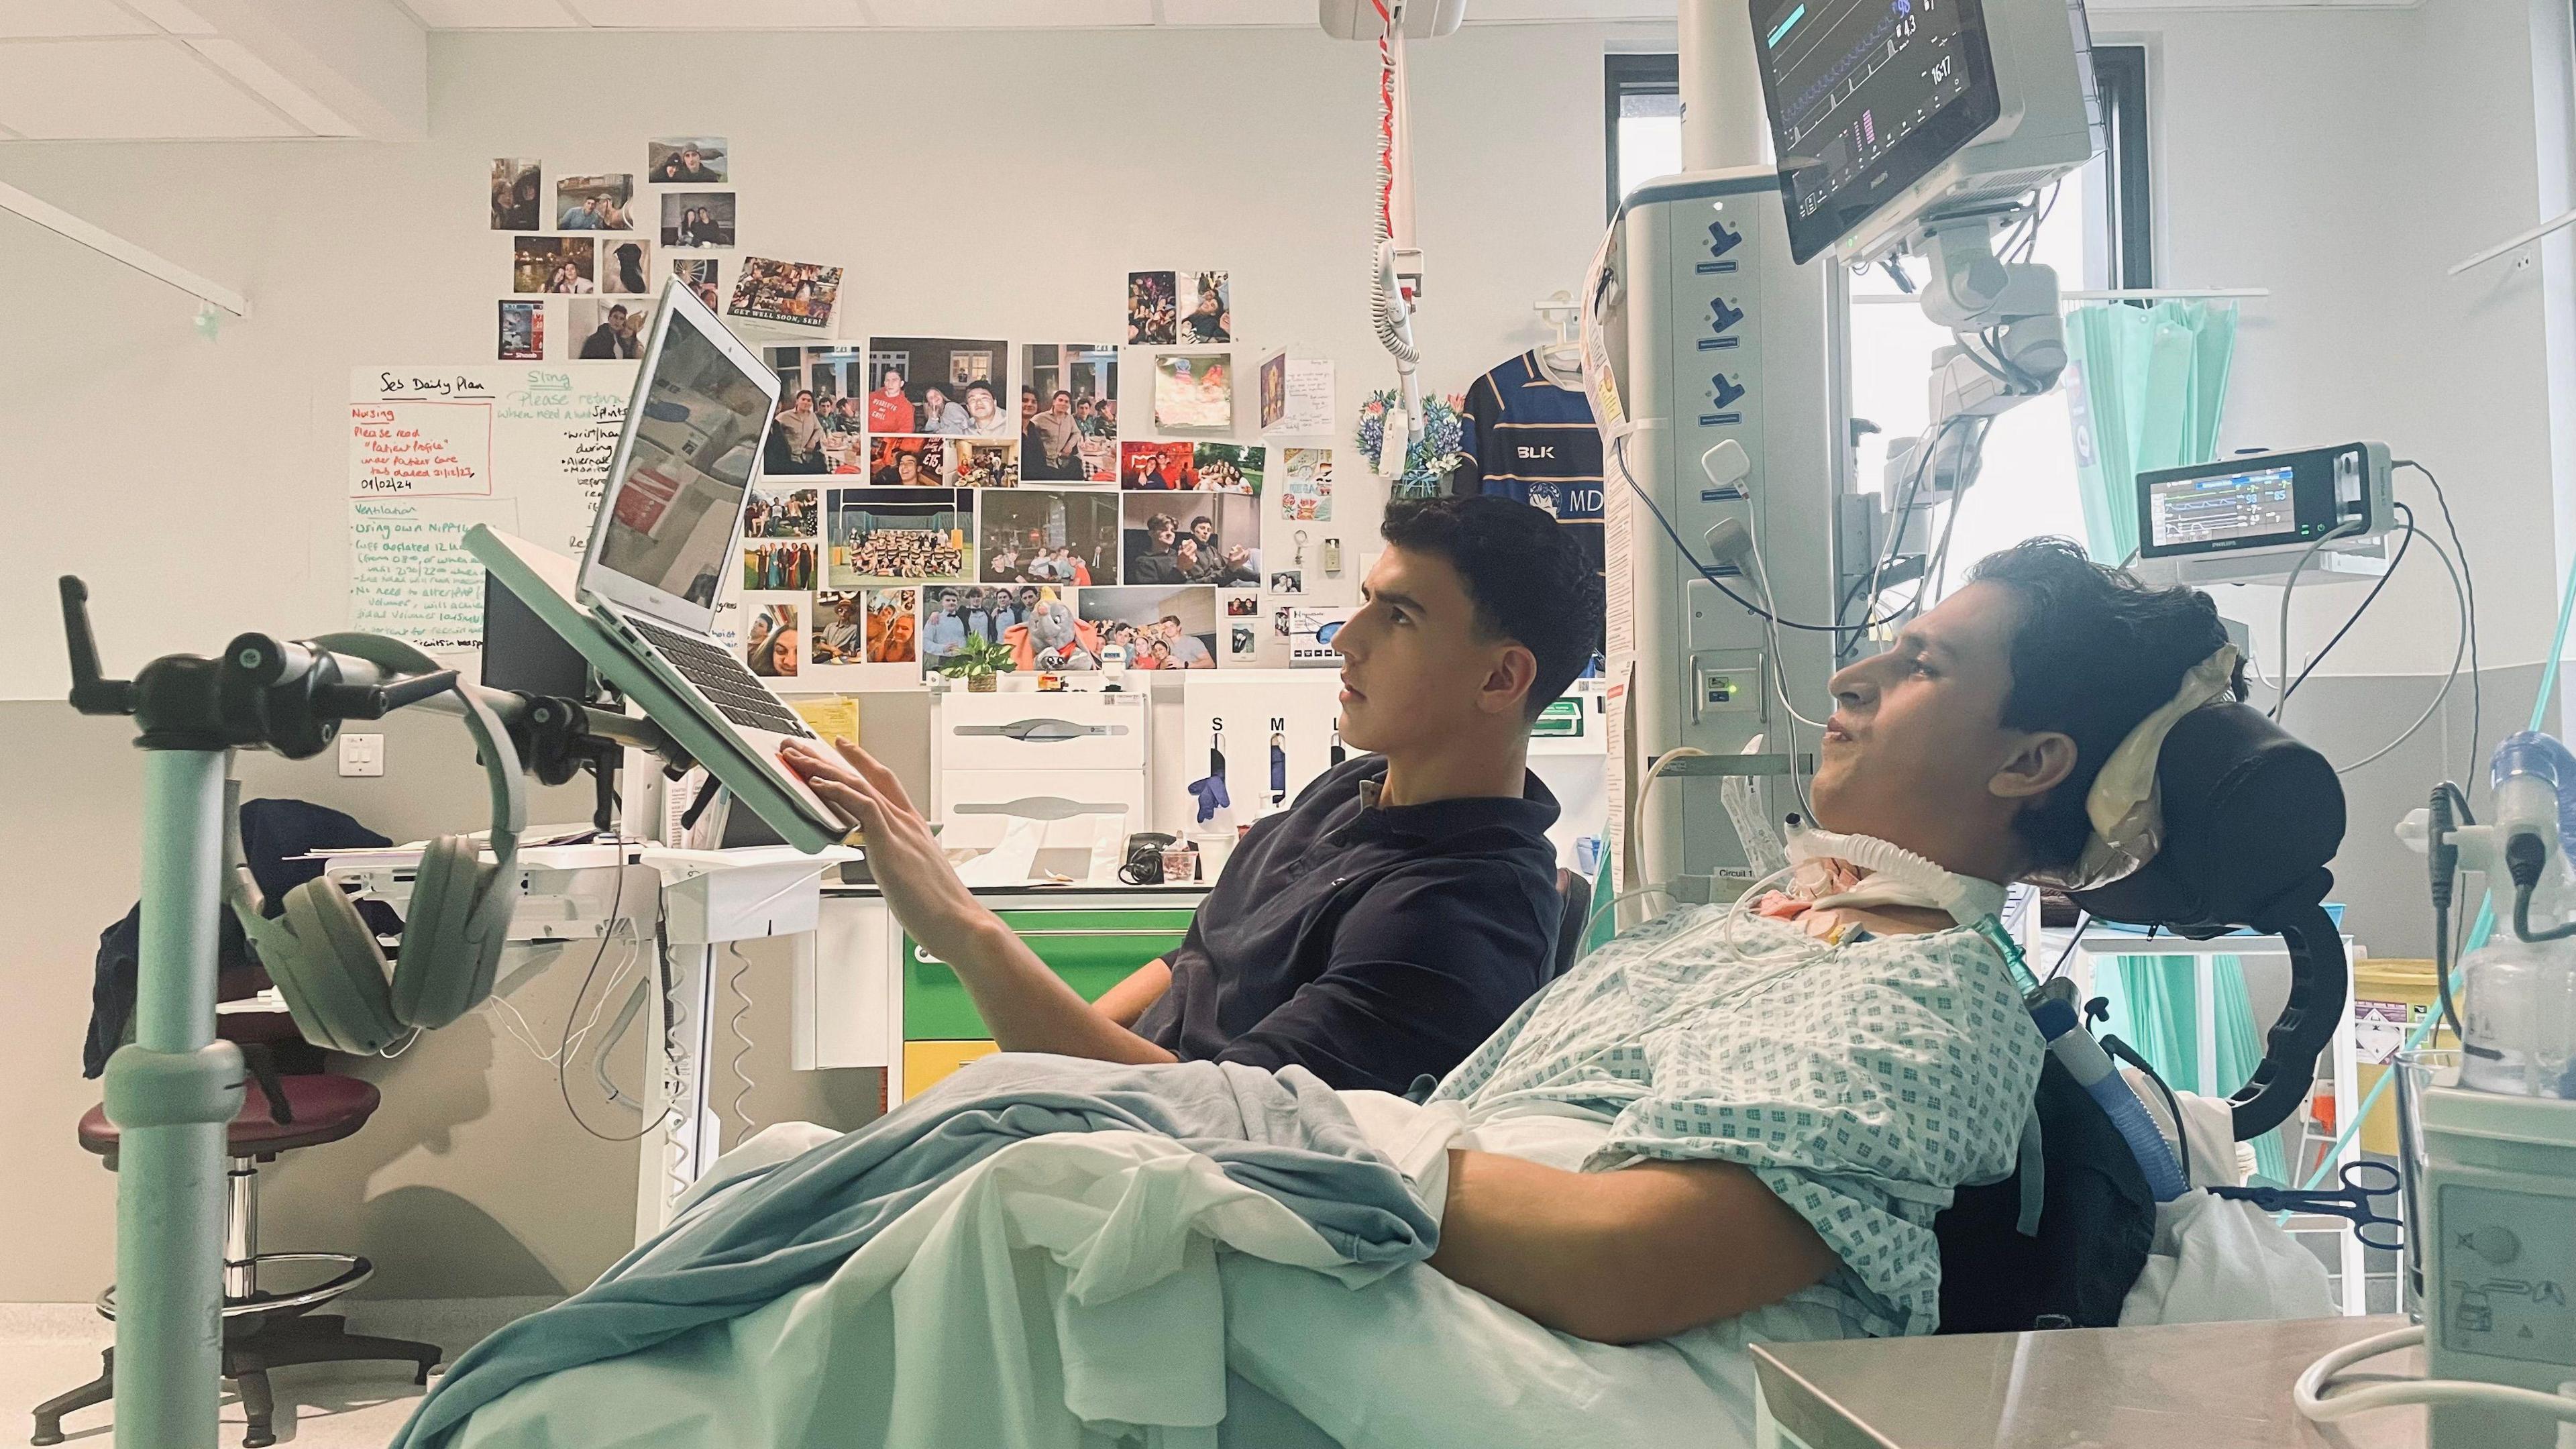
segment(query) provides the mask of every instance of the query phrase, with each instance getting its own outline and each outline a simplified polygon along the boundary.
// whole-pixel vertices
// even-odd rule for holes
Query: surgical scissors
[[[2365,1161],[2347,1164],[2340,1173],[2341,1191],[2298,1190],[2282,1187],[2216,1187],[2209,1190],[2214,1197],[2247,1202],[2264,1211],[2332,1215],[2351,1221],[2353,1233],[2366,1247],[2394,1251],[2402,1246],[2404,1229],[2400,1220],[2377,1213],[2372,1200],[2397,1193],[2401,1182],[2399,1171],[2385,1163]],[[2373,1229],[2386,1229],[2374,1236]]]

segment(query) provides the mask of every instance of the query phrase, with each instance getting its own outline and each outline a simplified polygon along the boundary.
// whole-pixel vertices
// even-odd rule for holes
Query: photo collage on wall
[[[1087,341],[1036,341],[930,333],[872,334],[841,306],[842,268],[754,253],[742,227],[733,148],[723,136],[646,138],[635,157],[495,158],[489,226],[509,242],[508,284],[497,304],[495,357],[508,362],[640,359],[649,345],[657,294],[674,277],[757,350],[782,387],[715,629],[782,692],[825,692],[916,684],[948,666],[1045,673],[1095,671],[1113,646],[1133,669],[1203,668],[1255,662],[1262,619],[1264,506],[1283,507],[1283,517],[1330,517],[1266,503],[1292,450],[1238,441],[1232,277],[1224,270],[1178,268],[1129,276],[1124,338],[1104,325]],[[1299,495],[1329,499],[1329,462],[1298,458]],[[1121,417],[1121,360],[1135,368]]]
[[[738,221],[730,145],[723,137],[649,138],[637,154],[613,160],[636,170],[553,169],[542,158],[496,157],[490,173],[490,229],[510,236],[509,282],[499,307],[495,356],[502,361],[639,359],[649,341],[652,309],[667,279],[676,275],[710,309],[725,312],[727,278],[736,272],[735,315],[799,325],[827,325],[840,270],[746,258],[740,268],[730,261]]]

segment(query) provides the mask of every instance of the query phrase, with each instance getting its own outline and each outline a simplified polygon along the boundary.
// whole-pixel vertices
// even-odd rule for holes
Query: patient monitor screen
[[[2178,479],[2153,483],[2149,489],[2150,544],[2160,548],[2290,534],[2297,528],[2293,468],[2283,465],[2212,477]]]
[[[1752,0],[1757,58],[1784,183],[1793,255],[1801,263],[1844,235],[1991,125],[2001,110],[1978,0]]]
[[[606,569],[706,608],[712,608],[769,414],[769,399],[755,380],[684,315],[668,315],[667,332],[638,396],[631,445],[611,485],[598,527],[606,531],[596,561]]]

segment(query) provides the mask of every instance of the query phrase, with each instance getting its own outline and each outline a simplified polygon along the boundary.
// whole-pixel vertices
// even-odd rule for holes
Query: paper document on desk
[[[958,879],[969,887],[1018,885],[1030,882],[1035,876],[1036,857],[1047,827],[1047,822],[1029,817],[1013,815],[1005,817],[1007,824],[1002,841],[989,851],[958,864],[955,869]]]

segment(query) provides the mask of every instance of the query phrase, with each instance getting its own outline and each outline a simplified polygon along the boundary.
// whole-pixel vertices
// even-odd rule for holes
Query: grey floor
[[[408,1364],[289,1367],[272,1373],[277,1441],[310,1449],[378,1449],[392,1440],[424,1390],[412,1386]],[[75,1305],[0,1305],[0,1447],[27,1442],[33,1406],[89,1381],[99,1371],[101,1351],[113,1342],[113,1326]],[[495,1300],[471,1304],[354,1303],[347,1307],[352,1330],[431,1341],[446,1350],[449,1361],[497,1325],[538,1306],[537,1301]],[[113,1401],[69,1416],[63,1424],[66,1445],[104,1446],[112,1442]],[[219,1446],[238,1446],[246,1426],[243,1411],[228,1386],[221,1397]]]

